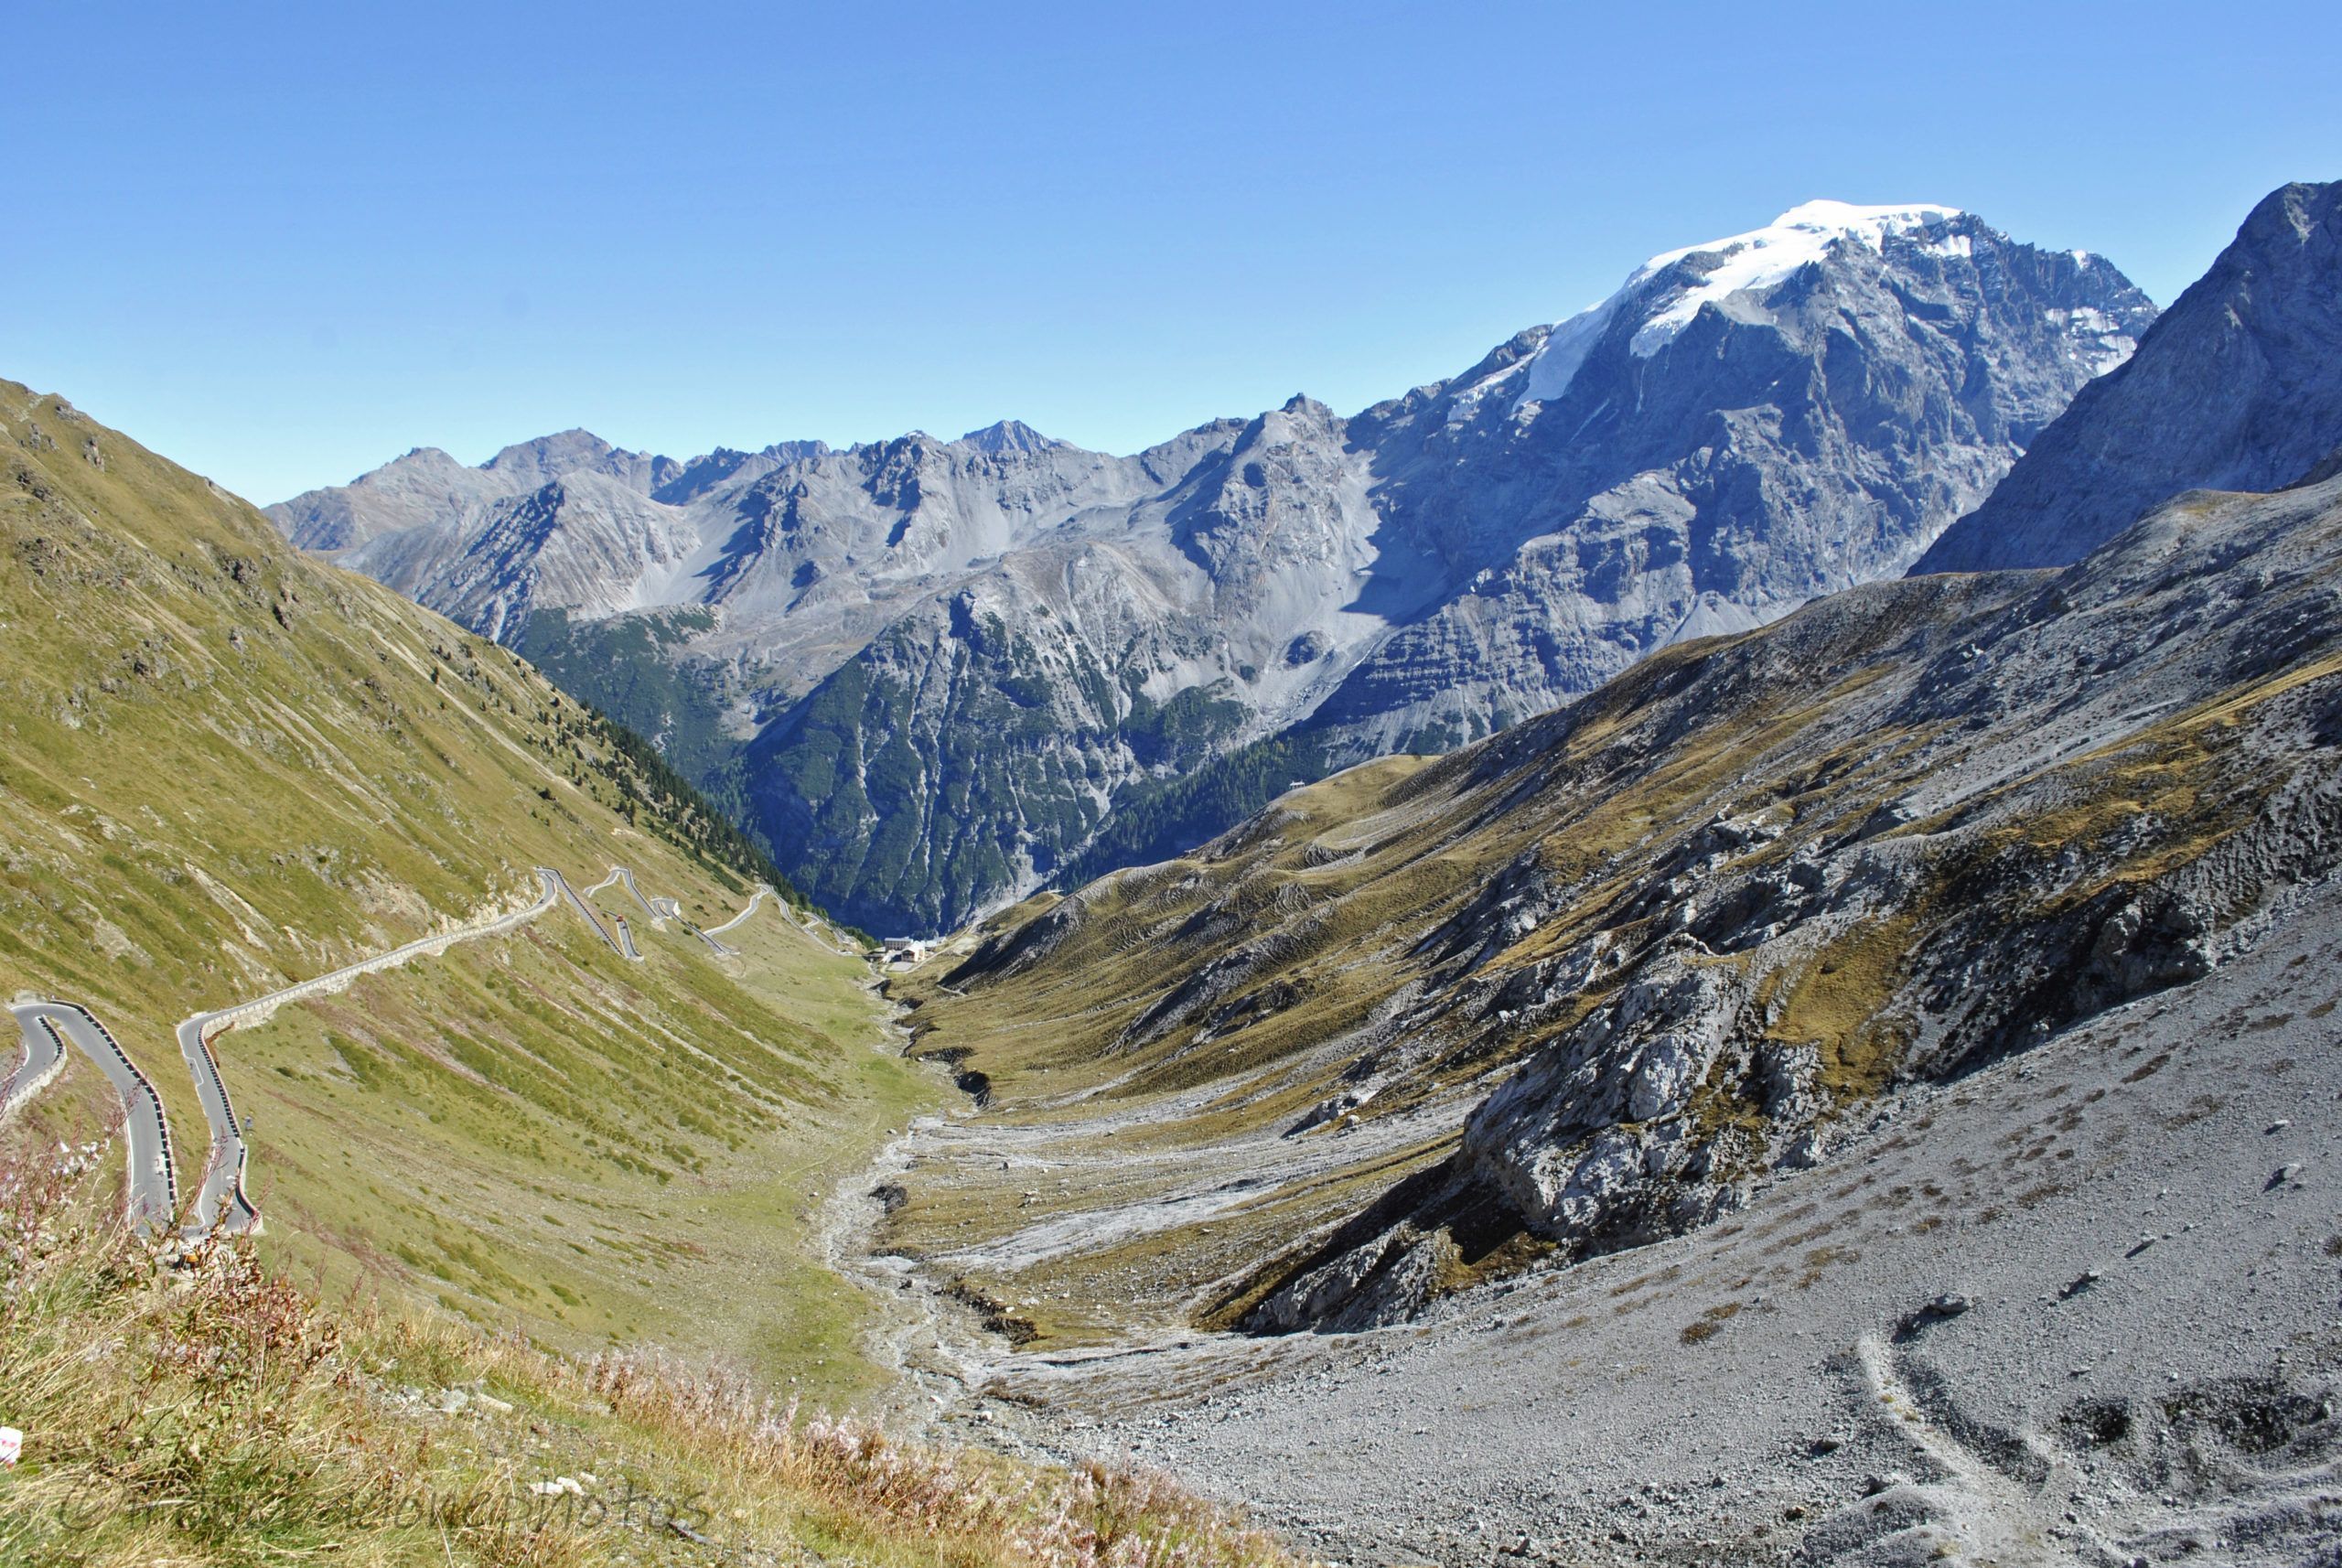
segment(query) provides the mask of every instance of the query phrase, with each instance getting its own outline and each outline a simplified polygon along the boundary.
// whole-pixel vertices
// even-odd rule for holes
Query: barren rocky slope
[[[1135,1353],[999,1358],[967,1427],[1066,1455],[1136,1455],[1236,1498],[1327,1556],[1357,1563],[1952,1564],[2324,1564],[2342,1534],[2334,1466],[2342,1447],[2342,1325],[2335,1305],[2342,1170],[2334,1107],[2342,1095],[2342,907],[2328,887],[2242,958],[2181,989],[2126,1004],[1946,1088],[1918,1091],[1855,1132],[1837,1161],[1767,1180],[1729,1221],[1668,1242],[1454,1298],[1416,1324],[1356,1336],[1165,1339]]]
[[[2066,573],[1921,578],[1841,594],[1764,631],[1671,650],[1572,707],[1435,763],[1383,762],[1301,791],[1194,858],[1119,875],[1000,920],[949,974],[912,986],[921,1045],[985,1076],[991,1109],[925,1155],[944,1168],[908,1187],[889,1234],[1027,1312],[1039,1332],[1082,1338],[1157,1318],[1166,1295],[1195,1321],[1268,1331],[1402,1321],[1445,1290],[1541,1259],[1564,1262],[1698,1229],[1744,1203],[1752,1182],[1825,1160],[1883,1098],[1975,1069],[2132,997],[2196,980],[2254,938],[2342,860],[2342,479],[2267,497],[2186,495]],[[1087,1173],[1034,1180],[1033,1161]]]
[[[1759,231],[1651,258],[1611,299],[1556,327],[1523,331],[1464,373],[1345,419],[1310,401],[1199,427],[1132,457],[1082,451],[1009,422],[948,442],[917,434],[839,453],[803,444],[673,462],[572,433],[509,449],[477,471],[430,450],[270,510],[291,536],[527,652],[661,744],[762,832],[813,897],[884,930],[947,928],[1042,884],[1191,845],[1299,778],[1394,749],[1444,750],[1552,705],[1674,639],[1757,625],[1818,595],[1898,572],[1990,487],[2080,386],[2125,357],[2154,307],[2104,261],[2016,243],[1971,216],[1936,207],[1867,209],[1817,201]]]

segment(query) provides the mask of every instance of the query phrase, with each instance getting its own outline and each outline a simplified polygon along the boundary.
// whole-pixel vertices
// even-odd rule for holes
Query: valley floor
[[[1175,1322],[1096,1348],[1013,1353],[944,1291],[949,1274],[881,1256],[864,1269],[904,1306],[896,1342],[944,1428],[1060,1457],[1135,1457],[1235,1500],[1313,1551],[1354,1563],[1615,1562],[2304,1563],[2342,1534],[2342,894],[2328,888],[2283,918],[2249,953],[2200,982],[2118,1008],[1983,1072],[1903,1099],[1836,1159],[1761,1186],[1744,1210],[1686,1238],[1452,1296],[1423,1322],[1362,1334],[1261,1339],[1184,1331]],[[892,1169],[977,1122],[922,1122],[891,1153]],[[871,1222],[880,1208],[865,1176],[840,1199]]]

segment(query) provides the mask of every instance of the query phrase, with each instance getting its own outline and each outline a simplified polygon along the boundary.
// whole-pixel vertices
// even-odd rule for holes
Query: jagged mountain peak
[[[660,647],[722,671],[702,709],[629,710],[622,669],[583,690],[649,733],[746,745],[748,811],[815,894],[864,924],[892,931],[945,928],[1087,857],[1122,814],[1162,854],[1201,839],[1271,783],[1392,750],[1443,750],[1553,705],[1668,641],[1761,625],[1830,590],[1897,573],[1978,498],[2087,379],[2126,352],[2154,306],[2114,271],[2019,243],[1949,208],[1807,203],[1757,230],[1652,257],[1602,312],[1513,334],[1465,374],[1347,417],[1303,394],[1245,418],[1215,420],[1127,457],[1087,451],[1009,419],[948,441],[920,431],[804,457],[715,453],[648,482],[583,435],[566,448],[664,510],[569,497],[560,528],[481,528],[482,504],[350,562],[501,637],[527,638],[535,609],[564,608],[542,635],[588,639],[586,617],[689,605],[724,607],[722,626]],[[1004,636],[949,612],[971,583]],[[564,668],[601,671],[611,660],[580,654]]]
[[[1735,293],[1758,291],[1780,283],[1843,243],[1858,243],[1875,252],[1884,250],[1886,236],[1946,224],[1961,215],[1957,209],[1939,206],[1866,207],[1818,199],[1793,208],[1760,230],[1653,257],[1629,282],[1629,289],[1665,278],[1657,298],[1647,295],[1645,317],[1630,340],[1631,352],[1648,359],[1677,336],[1703,306]]]
[[[1683,246],[1653,257],[1646,266],[1654,271],[1694,253],[1773,246],[1799,246],[1853,237],[1877,251],[1886,234],[1932,226],[1966,215],[1961,209],[1935,203],[1856,204],[1831,199],[1815,199],[1790,208],[1759,229],[1700,244]]]
[[[1293,439],[1301,435],[1338,430],[1344,421],[1327,405],[1304,394],[1296,393],[1277,408],[1260,416],[1252,427],[1259,439],[1271,443]]]
[[[435,446],[417,446],[409,449],[399,456],[360,477],[356,482],[361,483],[372,476],[403,465],[451,466],[464,467],[459,460],[443,449]]]
[[[994,456],[1013,453],[1037,453],[1066,445],[1017,420],[1004,419],[962,435],[959,443]]]
[[[437,446],[416,446],[398,456],[364,472],[351,481],[350,489],[386,489],[420,481],[462,483],[461,478],[478,471]],[[322,496],[331,492],[319,490],[307,492],[307,497]]]
[[[583,427],[572,428],[505,446],[480,467],[489,471],[502,472],[529,468],[553,475],[598,462],[619,451],[615,446]]]
[[[665,505],[687,506],[723,488],[745,489],[775,470],[828,456],[833,450],[825,441],[814,440],[774,442],[752,453],[721,446],[702,456],[666,467],[658,476],[650,494],[652,499]]]
[[[1698,257],[1694,275],[1725,274],[1753,287],[1765,278],[1784,276],[1797,267],[1820,258],[1831,246],[1845,241],[1858,242],[1875,252],[1882,250],[1887,236],[1945,225],[1966,215],[1958,209],[1935,204],[1860,205],[1820,199],[1793,207],[1759,229],[1659,253],[1647,260],[1629,278],[1629,285],[1648,280]]]
[[[644,451],[631,451],[617,446],[583,428],[574,428],[503,448],[480,467],[492,482],[521,489],[576,472],[594,472],[612,477],[646,495],[674,478],[683,467],[670,458]]]
[[[2127,363],[2082,389],[2070,408],[2018,462],[1988,499],[1950,528],[1912,570],[1917,573],[2062,565],[2079,559],[2179,488],[2266,490],[2292,483],[2342,442],[2342,182],[2287,185],[2259,202],[2209,271],[2145,332]]]

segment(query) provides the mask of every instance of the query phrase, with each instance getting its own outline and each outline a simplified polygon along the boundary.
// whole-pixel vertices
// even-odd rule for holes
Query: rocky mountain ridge
[[[1120,873],[979,928],[947,970],[911,984],[922,1046],[982,1073],[1025,1161],[1084,1165],[1144,1150],[1152,1174],[1027,1212],[1004,1201],[974,1237],[952,1231],[950,1258],[997,1298],[1117,1295],[1097,1274],[1131,1266],[1112,1245],[1030,1251],[1028,1229],[1112,1236],[1106,1215],[1080,1224],[1063,1204],[1158,1212],[1144,1300],[1179,1299],[1198,1321],[1261,1332],[1362,1328],[1405,1319],[1459,1285],[1538,1260],[1565,1263],[1703,1228],[1774,1175],[1822,1163],[1905,1086],[1950,1081],[2132,999],[2197,980],[2244,949],[2342,872],[2342,478],[2267,496],[2185,495],[2066,572],[1933,575],[1850,589],[1761,630],[1668,649],[1578,703],[1437,761],[1378,762],[1304,789],[1187,858]],[[919,1255],[931,1216],[981,1213],[980,1190],[1027,1178],[959,1165],[943,1144],[921,1156],[952,1201],[923,1209],[916,1183],[892,1234]]]
[[[876,929],[942,929],[1055,878],[1204,836],[1299,778],[1391,750],[1444,751],[1554,705],[1676,639],[1759,625],[1821,594],[1900,572],[1992,484],[2084,382],[2126,356],[2154,307],[2102,260],[2025,246],[1950,209],[1808,204],[1761,231],[1653,258],[1600,306],[1507,341],[1467,372],[1346,418],[1303,398],[1250,420],[1218,420],[1131,457],[1088,452],[1007,423],[946,443],[919,434],[841,451],[786,446],[680,462],[618,450],[577,433],[510,449],[477,471],[427,451],[270,510],[288,534],[561,670],[584,695],[685,755],[718,757],[700,779],[735,804],[816,899]],[[677,679],[606,681],[627,620],[707,611],[656,649]]]
[[[2150,328],[2134,358],[2079,393],[2073,412],[2023,456],[1984,503],[1944,534],[1913,569],[1919,573],[2068,564],[2105,542],[2180,488],[2265,491],[2295,481],[2333,453],[2342,432],[2342,383],[2332,372],[2342,353],[2342,329],[2332,306],[2342,268],[2342,185],[2292,184],[2260,201],[2214,266]]]

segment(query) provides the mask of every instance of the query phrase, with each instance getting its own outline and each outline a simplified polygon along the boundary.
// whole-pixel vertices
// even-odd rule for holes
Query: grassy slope
[[[683,849],[710,830],[674,802],[617,809],[650,792],[599,726],[520,660],[367,581],[301,559],[252,509],[53,400],[0,382],[0,985],[83,1000],[109,1023],[164,1092],[186,1179],[205,1156],[204,1123],[168,1032],[174,1022],[537,894],[532,865],[558,865],[582,888],[618,860],[705,924],[746,902],[744,878]],[[868,1375],[850,1360],[854,1298],[810,1262],[807,1171],[854,1156],[924,1093],[908,1069],[876,1053],[860,962],[836,957],[768,911],[727,938],[744,958],[719,961],[689,935],[633,920],[650,961],[625,964],[561,908],[513,936],[468,944],[221,1038],[221,1064],[253,1132],[253,1186],[270,1218],[266,1252],[336,1288],[391,1285],[475,1317],[584,1345],[620,1337],[729,1351],[823,1393],[853,1393]],[[98,1076],[79,1061],[29,1115],[36,1132],[79,1124],[101,1105]]]
[[[1877,807],[1933,778],[2025,752],[2036,713],[2091,688],[2051,669],[2049,704],[1982,728],[1930,718],[1926,694],[1972,640],[2000,627],[2016,646],[2036,636],[2042,576],[1886,584],[1838,597],[1768,630],[1668,649],[1571,708],[1431,765],[1390,758],[1301,789],[1192,857],[1107,876],[1068,899],[1037,897],[982,928],[993,953],[946,983],[968,940],[895,987],[915,1007],[919,1045],[989,1077],[989,1121],[1055,1130],[1015,1147],[1078,1180],[944,1154],[913,1174],[889,1240],[929,1257],[988,1247],[1036,1225],[1195,1191],[1201,1178],[1264,1177],[1232,1208],[1133,1238],[1098,1237],[1035,1263],[966,1269],[972,1286],[1024,1318],[1041,1342],[1094,1340],[1176,1316],[1230,1322],[1326,1232],[1449,1155],[1464,1113],[1517,1065],[1616,993],[1635,964],[1598,971],[1551,1006],[1502,1000],[1505,981],[1577,973],[1597,933],[1617,955],[1658,951],[1702,828],[1721,815],[1770,814],[1786,835],[1735,852],[1723,875],[1780,865],[1796,846],[1845,843]],[[1912,1044],[1907,977],[1919,954],[1954,951],[2202,861],[2257,822],[2285,782],[2239,735],[2300,724],[2299,700],[2337,678],[2329,647],[2294,646],[2261,674],[2169,714],[2118,743],[2030,762],[1949,816],[1896,831],[1928,837],[1896,918],[1836,931],[1819,922],[1811,942],[1706,961],[1746,967],[1771,1006],[1767,1034],[1816,1047],[1821,1089],[1841,1107],[1857,1103],[1894,1078]],[[2194,575],[2155,563],[2197,546],[2182,507],[2104,574],[2133,581],[2096,613],[2217,629],[2229,615],[2192,606]],[[2275,632],[2207,632],[2121,656],[2212,692]],[[1475,964],[1472,950],[1502,924],[1486,902],[1492,879],[1530,865],[1569,896],[1552,914]],[[1538,1245],[1517,1226],[1466,1215],[1453,1238],[1451,1284],[1513,1265]],[[1156,1032],[1142,1021],[1209,966],[1265,953],[1234,986]],[[2342,511],[2297,525],[2308,572],[2283,579],[2305,608],[2333,575]],[[1276,1133],[1361,1078],[1382,1090],[1348,1119],[1284,1141]],[[1709,1130],[1751,1111],[1739,1085],[1706,1085],[1687,1115]],[[1014,957],[1019,935],[1048,950],[1035,962]],[[2289,611],[2256,599],[2253,612],[2275,628]]]
[[[439,1568],[854,1562],[882,1568],[1278,1568],[1287,1561],[1272,1542],[1156,1478],[1101,1469],[1038,1470],[986,1455],[897,1444],[857,1423],[797,1419],[735,1377],[621,1356],[573,1361],[449,1321],[322,1307],[266,1273],[241,1242],[194,1266],[157,1273],[103,1212],[113,1151],[93,1145],[70,1156],[0,1157],[0,1406],[27,1433],[23,1464],[0,1473],[0,1562],[37,1568],[130,1568],[309,1561]]]

